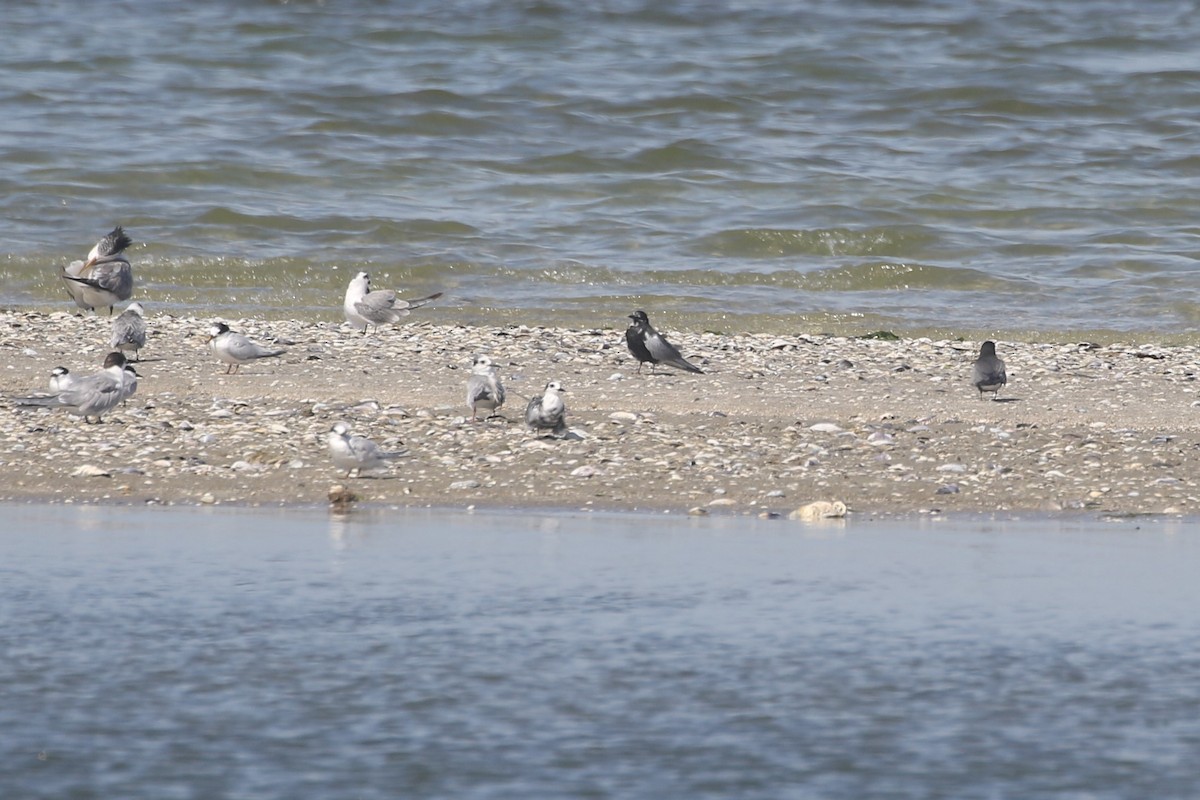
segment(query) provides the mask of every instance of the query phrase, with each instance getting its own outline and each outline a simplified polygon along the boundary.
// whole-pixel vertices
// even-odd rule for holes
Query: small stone
[[[810,426],[809,429],[815,432],[824,433],[838,433],[843,431],[844,429],[833,423],[817,423]]]
[[[448,488],[453,491],[473,490],[472,489],[480,488],[481,484],[478,480],[472,479],[465,480],[457,481],[451,483]]]
[[[936,471],[948,473],[965,473],[967,470],[966,466],[960,463],[949,463],[938,466]]]
[[[945,484],[938,487],[936,491],[937,494],[957,494],[961,491],[957,484]]]
[[[112,477],[110,472],[91,464],[85,464],[75,469],[72,473],[72,477]]]
[[[618,411],[610,414],[608,418],[614,422],[625,423],[630,423],[638,421],[638,415],[632,412]]]
[[[205,493],[199,498],[199,502],[206,505],[211,505],[216,503],[216,497],[211,493]]]
[[[570,474],[574,477],[589,478],[597,474],[597,470],[593,466],[585,465],[572,470]]]
[[[843,501],[814,501],[798,508],[789,514],[789,519],[807,521],[814,521],[822,519],[832,519],[844,517],[848,510]]]
[[[330,487],[327,495],[331,505],[336,508],[343,509],[358,499],[354,493],[344,485],[338,484]]]

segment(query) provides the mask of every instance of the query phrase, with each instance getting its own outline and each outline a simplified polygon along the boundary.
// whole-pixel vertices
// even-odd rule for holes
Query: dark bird
[[[992,391],[994,400],[1000,389],[1006,385],[1006,376],[1005,363],[996,354],[995,342],[991,341],[984,341],[981,346],[980,353],[974,364],[973,375],[973,385],[979,390],[981,400],[984,392]]]
[[[630,352],[639,362],[638,370],[639,374],[643,363],[650,363],[652,372],[655,364],[663,364],[682,370],[702,374],[702,370],[685,360],[677,349],[655,330],[644,311],[639,310],[628,316],[633,321],[625,332],[626,343]]]
[[[60,275],[68,292],[79,308],[87,310],[108,306],[110,316],[115,303],[129,299],[133,289],[133,278],[131,264],[123,252],[132,242],[121,226],[117,226],[93,247],[85,261],[76,261],[65,267],[60,267]]]

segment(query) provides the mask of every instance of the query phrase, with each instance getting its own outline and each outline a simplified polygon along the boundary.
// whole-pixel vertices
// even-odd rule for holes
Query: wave
[[[833,228],[808,230],[759,228],[726,230],[702,237],[692,246],[693,252],[716,257],[747,258],[776,258],[807,255],[826,256],[857,256],[896,255],[921,249],[935,242],[937,237],[926,229],[917,227],[874,227],[862,229]]]

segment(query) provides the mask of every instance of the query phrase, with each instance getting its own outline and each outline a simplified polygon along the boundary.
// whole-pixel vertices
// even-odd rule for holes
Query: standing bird
[[[123,251],[131,244],[131,240],[119,225],[92,248],[85,261],[76,261],[65,267],[60,267],[60,275],[68,292],[78,307],[88,311],[107,305],[111,316],[115,303],[130,299],[133,288],[133,278],[131,265]]]
[[[561,395],[564,391],[558,381],[550,381],[546,386],[543,395],[532,398],[526,407],[525,420],[529,429],[540,435],[542,430],[551,430],[554,436],[561,437],[565,434],[567,429],[565,424],[566,408]]]
[[[993,393],[993,401],[997,397],[999,389],[1007,384],[1005,364],[996,354],[995,343],[991,341],[984,341],[981,346],[980,353],[974,364],[973,375],[973,385],[979,390],[981,400],[984,392],[989,391]]]
[[[477,421],[477,411],[482,409],[491,412],[484,421],[499,416],[498,409],[505,403],[505,390],[498,373],[498,369],[487,355],[477,355],[473,361],[472,370],[467,381],[467,402],[472,411],[472,422]]]
[[[236,372],[242,364],[262,358],[281,356],[287,349],[271,350],[252,341],[242,334],[234,332],[223,322],[215,322],[210,328],[209,346],[219,361],[229,365],[225,374]]]
[[[129,305],[113,322],[110,346],[121,351],[134,351],[135,360],[140,360],[139,350],[146,344],[147,330],[144,318],[144,309],[140,302],[134,302]]]
[[[655,365],[661,363],[682,370],[702,374],[702,370],[685,360],[677,349],[653,328],[645,312],[639,309],[628,317],[633,321],[625,332],[626,343],[630,352],[639,362],[638,370],[639,374],[643,363],[650,363],[652,372]]]
[[[373,469],[383,466],[386,461],[402,457],[406,453],[398,452],[383,452],[376,443],[366,437],[350,434],[350,428],[345,422],[339,421],[334,424],[326,438],[331,459],[336,467],[347,470],[347,478],[356,469],[360,477],[363,469]]]
[[[92,375],[74,379],[68,387],[48,396],[19,398],[15,401],[19,407],[42,407],[64,410],[74,415],[83,417],[85,423],[90,421],[89,417],[95,417],[97,425],[104,414],[116,407],[126,397],[125,356],[118,351],[107,354],[102,371]]]
[[[345,293],[343,309],[346,320],[356,328],[360,327],[365,335],[368,327],[395,323],[414,309],[442,296],[442,291],[426,297],[408,301],[398,298],[393,290],[372,291],[370,287],[370,275],[360,270],[350,282]]]

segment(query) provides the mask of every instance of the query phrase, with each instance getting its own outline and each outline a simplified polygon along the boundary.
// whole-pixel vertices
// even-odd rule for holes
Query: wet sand
[[[920,339],[886,341],[804,333],[731,335],[662,329],[706,375],[644,369],[641,375],[623,344],[622,330],[444,325],[424,319],[364,336],[332,322],[225,320],[257,341],[287,346],[285,356],[248,365],[230,376],[205,348],[209,319],[158,316],[150,311],[138,394],[96,426],[61,412],[0,407],[0,501],[157,504],[325,505],[332,486],[346,486],[360,504],[443,507],[600,509],[784,516],[811,501],[842,501],[853,513],[1071,511],[1116,514],[1192,514],[1200,512],[1199,347],[1132,343],[997,341],[1010,378],[998,402],[981,400],[969,380],[978,342]],[[97,369],[108,348],[109,318],[12,311],[0,313],[5,398],[46,392],[50,370],[61,363],[80,375]],[[347,477],[329,463],[324,436],[337,419],[404,457],[372,477]],[[482,351],[498,363],[510,394],[504,420],[472,423],[464,399],[471,357]],[[552,378],[565,385],[571,434],[565,439],[537,438],[521,425],[524,401]]]

